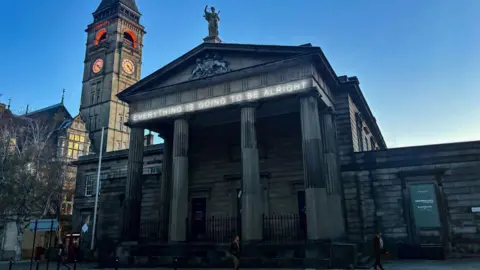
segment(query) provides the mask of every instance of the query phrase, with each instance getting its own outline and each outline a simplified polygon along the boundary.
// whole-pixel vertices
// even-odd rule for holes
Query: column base
[[[122,266],[133,265],[134,263],[134,257],[132,253],[133,249],[137,247],[138,246],[138,242],[134,241],[128,241],[120,243],[121,244],[117,246],[116,250],[116,254],[119,260],[118,262],[118,266]]]
[[[307,234],[309,239],[326,240],[330,240],[330,227],[331,229],[329,213],[330,212],[328,204],[326,188],[305,188],[305,196],[307,207]]]
[[[330,256],[331,242],[328,240],[307,240],[305,246],[305,250],[304,267],[307,269],[328,269],[330,264]]]
[[[342,199],[340,194],[327,194],[327,203],[330,211],[329,216],[330,239],[337,241],[345,239],[345,227],[343,211]]]

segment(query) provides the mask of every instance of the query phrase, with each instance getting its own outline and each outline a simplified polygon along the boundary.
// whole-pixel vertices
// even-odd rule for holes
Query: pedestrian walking
[[[66,251],[65,247],[61,241],[58,246],[58,263],[66,267],[68,269],[66,270],[70,270],[70,267],[65,263]]]
[[[240,243],[239,245],[240,239],[239,241],[239,236],[235,236],[235,237],[230,247],[230,253],[232,257],[234,264],[234,269],[237,270],[239,269],[240,248]]]
[[[384,269],[381,263],[381,255],[387,253],[384,247],[384,243],[380,232],[377,232],[373,241],[374,247],[375,263],[373,267],[375,269],[377,269],[378,266],[381,270],[385,270]]]

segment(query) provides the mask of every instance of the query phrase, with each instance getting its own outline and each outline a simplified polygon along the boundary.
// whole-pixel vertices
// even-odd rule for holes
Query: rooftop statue
[[[219,20],[220,22],[220,16],[219,18],[220,10],[217,14],[215,11],[215,8],[213,7],[210,8],[211,12],[209,12],[207,11],[208,5],[206,5],[204,11],[204,17],[208,23],[208,36],[211,37],[217,37],[219,36],[218,25]]]

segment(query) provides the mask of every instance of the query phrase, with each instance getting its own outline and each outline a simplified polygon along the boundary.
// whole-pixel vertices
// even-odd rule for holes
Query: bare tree
[[[66,169],[66,165],[64,161],[56,158],[55,128],[30,119],[23,119],[16,121],[10,121],[0,127],[0,215],[10,222],[15,222],[17,230],[16,253],[16,260],[21,259],[21,249],[24,232],[32,219],[39,219],[49,216],[58,216],[59,208],[59,202],[61,201],[62,183]]]

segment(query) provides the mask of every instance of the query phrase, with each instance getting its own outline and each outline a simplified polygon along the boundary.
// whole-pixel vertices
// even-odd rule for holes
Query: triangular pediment
[[[294,56],[308,53],[321,52],[320,47],[314,47],[308,44],[297,46],[257,45],[220,43],[221,44],[209,43],[203,43],[190,51],[141,80],[118,95],[120,98],[127,97],[136,93],[145,91],[145,89],[160,88],[190,81],[199,80],[227,73],[258,66]]]

